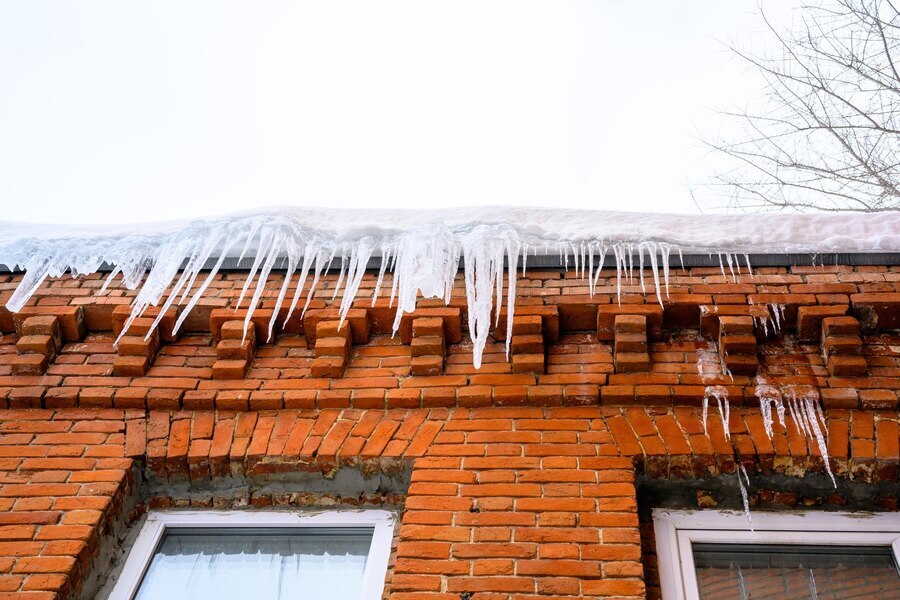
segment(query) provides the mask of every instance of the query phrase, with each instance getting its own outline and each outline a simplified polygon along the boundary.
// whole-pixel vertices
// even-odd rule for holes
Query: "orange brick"
[[[815,341],[820,339],[821,325],[823,319],[827,317],[845,316],[848,309],[848,305],[815,305],[813,306],[802,306],[798,307],[797,318],[797,334],[799,339],[803,341]]]
[[[249,365],[247,360],[217,360],[213,365],[212,370],[214,379],[244,379]]]
[[[119,355],[115,357],[113,365],[113,374],[118,377],[141,377],[145,375],[149,367],[149,358],[146,356],[127,356]]]
[[[542,336],[538,334],[531,334],[527,335],[523,334],[518,335],[514,334],[511,339],[510,348],[512,354],[544,354],[544,341]]]
[[[422,336],[420,337],[413,337],[411,341],[411,354],[412,358],[433,355],[444,356],[444,340],[443,336]]]
[[[440,375],[443,371],[443,356],[439,355],[428,355],[426,356],[419,356],[412,358],[410,368],[411,374],[417,376],[427,376]]]
[[[25,354],[10,356],[6,359],[11,368],[12,375],[31,376],[37,376],[43,374],[46,370],[49,362],[47,356],[43,354]]]
[[[17,352],[21,354],[42,354],[46,356],[54,355],[56,351],[56,347],[53,338],[49,335],[28,335],[20,337],[16,344]]]

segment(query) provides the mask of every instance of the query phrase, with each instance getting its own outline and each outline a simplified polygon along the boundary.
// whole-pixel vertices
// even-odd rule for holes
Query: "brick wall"
[[[305,317],[294,316],[268,341],[266,308],[273,298],[264,295],[252,342],[234,338],[232,321],[243,316],[231,308],[244,282],[239,274],[222,275],[177,337],[165,328],[145,339],[148,323],[140,319],[118,347],[113,345],[133,294],[114,285],[99,296],[100,278],[48,281],[19,316],[0,311],[0,486],[0,597],[65,598],[77,596],[89,575],[105,568],[100,550],[135,497],[145,506],[302,506],[327,503],[403,506],[389,591],[391,598],[522,599],[540,596],[643,597],[654,594],[653,574],[644,574],[651,548],[641,546],[636,476],[676,481],[730,475],[742,463],[754,477],[776,474],[798,479],[824,470],[817,444],[798,433],[791,417],[768,438],[758,406],[759,384],[819,397],[828,424],[831,467],[839,481],[869,486],[873,508],[897,510],[900,271],[884,267],[763,269],[736,282],[709,268],[674,272],[663,308],[636,286],[625,286],[621,305],[615,301],[615,279],[605,279],[592,297],[581,280],[558,273],[532,273],[520,281],[511,361],[505,357],[505,312],[480,370],[474,370],[463,302],[439,306],[425,301],[391,338],[392,311],[384,299],[361,298],[343,329],[336,329],[330,301],[335,281],[330,275]],[[340,469],[358,471],[363,482],[385,477],[404,481],[402,488],[336,496],[270,490],[264,483],[276,474],[311,473],[328,480]],[[717,410],[710,410],[705,434],[699,406],[707,385],[724,385],[732,405],[726,438]],[[747,371],[732,376],[698,372],[698,351],[720,352]],[[237,477],[248,485],[240,496],[201,492],[213,482]],[[16,280],[10,276],[0,284],[0,294],[8,295]],[[192,494],[175,495],[170,489],[197,490]],[[776,310],[781,331],[772,331]]]

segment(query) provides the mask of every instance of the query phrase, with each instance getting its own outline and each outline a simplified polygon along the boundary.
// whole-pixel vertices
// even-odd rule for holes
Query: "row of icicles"
[[[271,339],[283,306],[288,306],[284,323],[297,311],[304,315],[326,272],[338,266],[338,275],[331,297],[333,301],[341,293],[339,308],[342,323],[359,294],[360,285],[372,260],[379,265],[372,303],[379,297],[386,273],[391,272],[390,306],[396,306],[395,333],[404,314],[414,311],[418,297],[451,300],[456,276],[462,266],[468,310],[468,324],[475,367],[479,367],[492,324],[497,327],[504,300],[508,309],[507,330],[511,330],[516,300],[516,270],[518,263],[525,273],[529,256],[558,254],[565,270],[571,269],[587,281],[590,295],[595,294],[606,258],[611,258],[616,268],[616,298],[620,301],[624,285],[639,285],[646,294],[645,265],[651,273],[657,302],[663,304],[663,293],[668,297],[670,256],[673,250],[681,256],[681,249],[662,241],[621,242],[600,239],[584,241],[530,239],[507,224],[482,224],[458,232],[438,223],[409,232],[380,236],[363,236],[351,241],[339,241],[305,229],[289,218],[262,218],[236,221],[202,222],[157,240],[146,240],[138,236],[98,240],[88,245],[81,239],[45,241],[35,240],[13,259],[26,273],[7,304],[11,311],[19,311],[47,277],[98,272],[105,264],[113,265],[103,289],[120,275],[128,289],[140,288],[122,333],[151,306],[162,306],[161,316],[174,304],[183,308],[173,330],[177,331],[229,259],[253,258],[235,308],[246,307],[245,332],[275,269],[284,273],[268,328]],[[735,278],[745,269],[752,274],[748,256],[723,252],[717,254],[721,272]],[[507,355],[511,336],[506,335]]]
[[[836,480],[831,469],[828,451],[828,435],[827,422],[819,400],[818,392],[814,389],[794,386],[777,386],[768,383],[764,376],[759,375],[754,380],[754,392],[760,403],[760,412],[767,437],[772,440],[774,436],[773,425],[777,421],[782,428],[787,429],[786,415],[789,411],[795,431],[806,440],[814,439],[824,462],[824,467],[835,488]],[[702,401],[702,422],[706,434],[709,405],[715,400],[725,439],[730,441],[730,405],[727,386],[713,383],[722,376],[732,377],[714,343],[697,350],[697,368],[702,381],[706,384]],[[784,319],[784,305],[770,304],[769,309],[770,317],[759,317],[756,326],[762,328],[767,337],[770,326],[773,333],[779,333]],[[736,474],[745,514],[753,530],[747,488],[750,484],[749,476],[743,464],[739,463]]]

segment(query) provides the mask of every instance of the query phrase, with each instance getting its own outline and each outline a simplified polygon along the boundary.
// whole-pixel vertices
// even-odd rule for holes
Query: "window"
[[[682,511],[655,509],[654,524],[662,596],[667,600],[760,600],[764,599],[781,600],[808,599],[819,600],[858,598],[867,600],[896,599],[900,583],[900,514],[842,513],[809,512],[803,513],[752,513],[753,531],[745,515],[716,511]]]
[[[287,598],[380,599],[389,558],[393,528],[393,514],[380,510],[332,511],[306,514],[286,511],[154,511],[150,513],[134,544],[110,597],[116,600],[156,600],[254,598],[278,599]]]

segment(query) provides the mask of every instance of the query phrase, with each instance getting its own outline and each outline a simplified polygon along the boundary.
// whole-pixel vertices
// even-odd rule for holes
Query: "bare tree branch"
[[[705,140],[707,147],[731,160],[732,167],[717,175],[712,186],[717,192],[727,191],[728,206],[746,209],[851,210],[875,212],[900,209],[900,73],[894,56],[900,51],[900,13],[892,0],[826,0],[803,8],[795,29],[781,32],[759,6],[763,21],[778,50],[772,55],[757,55],[732,47],[733,53],[764,78],[768,88],[763,104],[740,111],[722,112],[723,116],[742,126],[743,133],[728,139]]]

